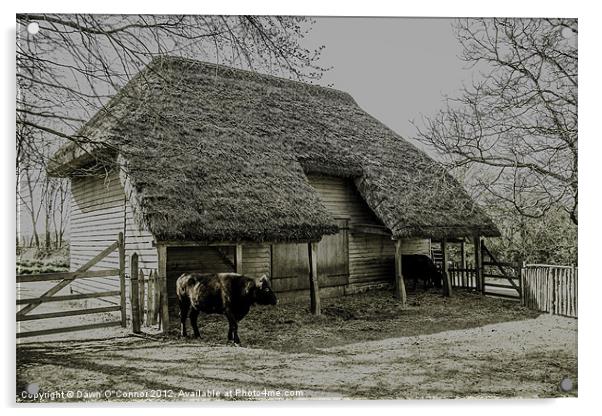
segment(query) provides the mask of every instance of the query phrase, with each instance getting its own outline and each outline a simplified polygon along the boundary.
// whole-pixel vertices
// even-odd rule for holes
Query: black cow
[[[402,273],[405,279],[414,280],[414,290],[417,289],[418,280],[423,280],[425,289],[432,287],[441,288],[442,286],[443,277],[430,257],[426,255],[402,255]]]
[[[238,322],[246,316],[253,304],[270,305],[277,305],[277,299],[270,286],[269,280],[265,274],[256,280],[236,273],[221,273],[213,274],[187,273],[180,276],[176,282],[176,292],[180,310],[181,328],[181,333],[183,337],[187,336],[185,323],[189,313],[194,336],[198,338],[200,334],[197,324],[197,319],[200,312],[211,314],[223,314],[227,317],[229,324],[228,341],[233,341],[236,345],[240,345],[240,340],[237,333]]]

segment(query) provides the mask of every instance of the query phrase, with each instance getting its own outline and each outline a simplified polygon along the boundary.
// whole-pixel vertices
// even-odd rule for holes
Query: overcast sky
[[[321,66],[334,66],[319,83],[323,85],[333,84],[333,87],[350,93],[362,108],[404,137],[412,138],[416,131],[411,123],[412,119],[420,120],[422,114],[431,115],[443,106],[442,94],[456,95],[463,82],[471,83],[472,71],[465,68],[466,64],[459,59],[461,48],[453,32],[452,19],[424,18],[330,18],[319,17],[307,40],[309,46],[323,44],[327,46],[322,55]]]

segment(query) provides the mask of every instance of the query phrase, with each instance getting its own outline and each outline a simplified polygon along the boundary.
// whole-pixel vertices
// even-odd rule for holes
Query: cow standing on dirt
[[[402,273],[405,279],[406,278],[414,281],[414,292],[417,288],[418,280],[423,280],[424,284],[424,290],[431,287],[441,288],[442,286],[443,276],[429,256],[423,255],[402,255]]]
[[[236,273],[221,273],[213,274],[187,273],[180,276],[176,282],[176,293],[180,310],[181,328],[182,337],[187,337],[186,328],[186,320],[189,314],[193,332],[195,337],[201,337],[197,324],[199,312],[210,314],[223,314],[227,317],[229,324],[228,341],[232,341],[236,345],[240,345],[240,340],[237,333],[238,322],[246,316],[253,304],[270,305],[276,305],[277,299],[270,286],[269,280],[265,274],[256,280]]]

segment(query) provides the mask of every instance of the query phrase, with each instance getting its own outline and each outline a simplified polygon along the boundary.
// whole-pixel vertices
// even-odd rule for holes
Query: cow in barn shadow
[[[423,287],[425,291],[430,288],[434,288],[441,289],[443,285],[443,276],[431,258],[426,255],[415,254],[413,255],[402,255],[402,273],[405,279],[409,281],[413,281],[413,287],[415,292],[417,289],[419,280],[423,282]]]
[[[265,275],[255,279],[236,273],[217,273],[213,274],[193,273],[185,273],[176,280],[176,292],[178,304],[180,309],[181,333],[183,337],[187,337],[186,321],[189,316],[195,338],[200,337],[197,321],[200,312],[211,314],[224,314],[229,322],[228,341],[240,347],[240,340],[238,334],[238,324],[248,313],[252,305],[256,304],[265,305],[277,305],[277,299],[271,288],[269,278]]]

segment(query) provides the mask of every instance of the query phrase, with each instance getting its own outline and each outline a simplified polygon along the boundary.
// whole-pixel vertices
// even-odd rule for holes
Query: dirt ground
[[[303,303],[254,308],[240,325],[239,333],[244,347],[226,345],[227,325],[223,317],[202,315],[199,321],[203,339],[179,339],[174,325],[173,336],[126,336],[97,340],[37,341],[17,346],[17,401],[83,401],[247,399],[332,398],[381,399],[527,397],[577,396],[577,320],[536,313],[521,307],[516,302],[483,297],[467,292],[456,292],[453,298],[444,298],[438,293],[409,294],[408,306],[404,310],[388,291],[375,291],[341,298],[323,300],[323,316],[312,317]],[[565,376],[573,380],[573,390],[561,393],[559,383]],[[38,392],[42,394],[28,397],[22,391]]]

